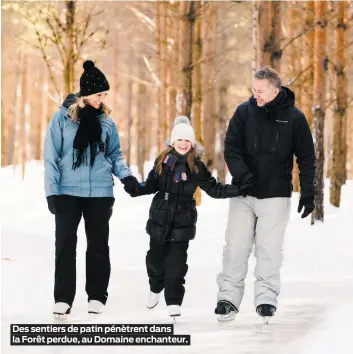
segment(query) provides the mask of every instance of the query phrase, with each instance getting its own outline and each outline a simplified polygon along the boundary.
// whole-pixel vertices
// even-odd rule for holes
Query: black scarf
[[[90,147],[90,166],[92,167],[94,163],[96,155],[101,151],[105,151],[105,145],[101,138],[102,130],[100,122],[99,117],[103,112],[102,112],[101,108],[97,109],[87,104],[86,106],[78,111],[78,118],[80,122],[77,131],[76,135],[73,142],[73,168],[74,170],[82,165],[87,165],[87,152],[88,144]],[[76,155],[76,161],[74,160]]]

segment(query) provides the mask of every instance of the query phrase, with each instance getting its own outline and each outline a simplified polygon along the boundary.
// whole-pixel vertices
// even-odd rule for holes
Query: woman
[[[76,95],[70,94],[60,108],[53,116],[49,124],[44,145],[45,189],[49,211],[55,215],[56,228],[55,235],[55,276],[54,295],[55,303],[53,312],[56,318],[70,313],[76,290],[76,258],[77,228],[83,215],[87,240],[86,263],[86,290],[88,297],[88,313],[100,313],[107,300],[107,289],[110,275],[109,242],[109,221],[114,203],[113,188],[114,182],[112,173],[131,189],[139,183],[125,163],[122,157],[117,129],[110,115],[111,111],[104,102],[109,90],[109,84],[104,74],[90,60],[83,63],[84,71],[80,79],[80,93]]]

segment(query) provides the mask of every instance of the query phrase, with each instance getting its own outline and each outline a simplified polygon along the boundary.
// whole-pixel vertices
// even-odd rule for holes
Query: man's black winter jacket
[[[285,197],[290,197],[292,192],[292,181],[293,155],[295,154],[300,171],[301,197],[315,196],[315,154],[312,136],[306,119],[303,113],[294,106],[295,96],[293,92],[283,86],[275,99],[262,107],[257,106],[256,100],[252,97],[246,102],[239,106],[231,120],[226,135],[224,157],[233,178],[233,183],[237,185],[243,185],[252,178],[256,181],[256,190],[253,195],[258,198]]]

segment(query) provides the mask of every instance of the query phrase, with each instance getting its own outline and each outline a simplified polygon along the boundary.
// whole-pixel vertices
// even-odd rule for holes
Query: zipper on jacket
[[[274,145],[272,149],[272,151],[274,154],[276,147],[279,136],[279,132],[277,132],[276,135],[276,137]]]
[[[257,134],[258,128],[257,130],[257,125],[255,126],[254,139],[254,144],[255,152],[257,155],[258,151],[258,147],[257,149],[258,142],[258,138]]]

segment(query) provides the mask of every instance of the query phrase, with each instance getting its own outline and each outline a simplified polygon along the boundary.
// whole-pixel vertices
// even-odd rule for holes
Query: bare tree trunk
[[[137,140],[136,138],[137,146],[137,161],[138,171],[141,177],[142,181],[144,180],[144,173],[145,151],[146,141],[144,132],[146,127],[146,110],[147,106],[146,93],[146,87],[143,83],[139,83],[138,87],[137,114]],[[138,64],[139,70],[139,79],[145,79],[145,75],[142,59],[140,59]]]
[[[270,64],[279,74],[281,67],[281,60],[282,52],[280,44],[281,34],[281,11],[282,3],[279,1],[271,1],[271,51]]]
[[[201,2],[195,1],[194,4],[194,12],[193,35],[192,60],[193,64],[195,63],[199,63],[193,66],[192,73],[192,111],[191,115],[192,119],[192,124],[194,128],[196,140],[203,145],[202,123],[201,119],[202,107],[202,67],[200,63],[202,56],[202,49],[201,28],[202,24],[201,19]],[[201,205],[201,192],[200,188],[197,188],[194,197],[196,201],[196,205]]]
[[[119,46],[119,42],[118,40],[113,42],[113,67],[112,88],[112,106],[113,118],[116,123],[117,121],[118,116],[117,113],[117,105],[119,97],[118,95],[119,91],[119,69],[120,59]]]
[[[314,29],[306,32],[304,36],[303,55],[303,67],[307,74],[304,76],[302,88],[302,110],[307,120],[311,129],[312,126],[312,112],[313,92],[313,88],[314,72],[312,68],[313,66],[313,60],[314,54],[313,50],[314,46]],[[306,5],[305,20],[305,26],[310,28],[313,24],[314,20],[314,1],[307,1]]]
[[[258,35],[258,43],[259,47],[258,56],[258,68],[268,65],[272,66],[277,72],[280,72],[280,61],[282,54],[280,46],[281,28],[281,1],[259,1],[259,6],[258,29],[257,27]]]
[[[157,4],[159,7],[159,21],[160,25],[159,40],[158,46],[159,48],[159,78],[160,82],[159,91],[159,130],[158,128],[159,136],[159,149],[162,149],[164,145],[164,142],[169,133],[168,130],[168,125],[166,111],[166,101],[167,97],[166,92],[166,82],[167,42],[167,7],[166,2],[162,1]]]
[[[194,128],[196,140],[203,145],[202,124],[201,120],[202,90],[202,77],[201,64],[198,64],[193,67],[192,76],[193,89],[192,91],[193,95],[192,102],[192,124]],[[197,63],[201,61],[202,55],[202,50],[201,27],[201,19],[200,15],[201,7],[201,2],[195,2],[194,7],[196,15],[194,24],[193,41],[193,48],[192,52],[193,56],[193,63]]]
[[[347,129],[346,127],[347,133],[347,174],[346,179],[353,179],[353,106],[351,102],[347,110]],[[349,19],[353,18],[353,2],[350,0],[348,10],[348,17]],[[353,27],[350,22],[348,29],[348,37],[349,39],[353,37]],[[348,57],[352,56],[353,52],[352,47],[348,47]]]
[[[257,64],[257,68],[261,68],[265,66],[270,64],[270,51],[268,50],[269,44],[269,39],[271,20],[271,1],[258,1],[258,25],[257,29],[258,37],[258,43]]]
[[[76,0],[66,0],[66,29],[65,33],[66,37],[66,49],[65,53],[64,74],[63,72],[64,78],[64,96],[68,95],[68,94],[73,92],[73,87],[75,78],[74,75],[75,58],[74,47],[74,34],[75,18],[76,4]]]
[[[6,151],[8,132],[8,127],[7,120],[8,118],[4,111],[3,99],[1,99],[1,113],[2,111],[1,118],[1,167],[5,166],[6,164]]]
[[[22,167],[22,177],[24,180],[25,174],[25,166],[27,158],[27,131],[27,126],[28,94],[27,82],[28,68],[28,58],[27,54],[23,54],[22,75],[21,91],[22,101],[21,109],[20,130],[20,150],[21,152],[20,159]]]
[[[169,11],[169,15],[167,18],[168,23],[167,28],[167,37],[173,43],[172,47],[166,44],[168,54],[167,57],[166,68],[167,74],[166,81],[167,79],[166,96],[166,136],[168,136],[173,125],[174,120],[176,116],[176,84],[177,78],[176,74],[177,62],[177,51],[174,45],[177,43],[178,31],[178,23],[175,19],[177,15],[177,7],[174,5]]]
[[[298,47],[294,40],[288,48],[288,64],[287,68],[288,74],[288,79],[289,85],[293,81],[298,72],[296,66],[296,59],[298,56]],[[285,4],[289,7],[289,31],[288,29],[289,38],[294,38],[297,32],[297,28],[296,21],[297,15],[298,15],[293,2]],[[296,158],[294,156],[293,161],[293,177],[292,181],[293,187],[294,192],[299,192],[300,190],[299,175],[299,171],[298,166],[296,162]],[[298,97],[297,92],[296,93],[296,100]],[[293,88],[296,92],[297,90]]]
[[[346,51],[341,49],[346,47],[347,43],[346,37],[347,19],[347,3],[343,1],[336,4],[337,12],[338,15],[337,20],[335,34],[335,50],[336,54],[335,63],[335,82],[337,98],[337,101],[334,113],[333,146],[331,178],[330,193],[330,201],[334,206],[339,207],[340,205],[341,193],[341,186],[345,183],[346,175],[346,142],[346,124],[347,102],[347,77],[345,72],[347,63],[346,56]]]
[[[202,94],[203,98],[202,102],[203,108],[203,131],[204,143],[207,148],[204,153],[204,161],[207,168],[210,169],[214,168],[215,156],[215,135],[216,131],[215,126],[215,101],[213,85],[213,58],[215,55],[215,37],[216,15],[216,10],[213,3],[208,2],[205,11],[205,20],[203,24],[203,35],[204,41],[203,50],[206,61],[203,65],[203,92]]]
[[[254,75],[258,67],[257,68],[258,62],[258,27],[259,9],[259,5],[257,1],[253,1],[252,25],[252,76],[253,74],[252,79],[254,78]]]
[[[132,71],[134,63],[134,56],[133,49],[131,41],[131,37],[130,35],[129,44],[130,42],[129,51],[129,56],[128,87],[128,101],[127,99],[128,107],[128,112],[127,116],[128,120],[127,125],[127,165],[130,166],[132,159],[132,137],[133,116],[132,112],[133,106],[132,108],[133,102],[133,84],[132,77],[133,73]]]
[[[184,115],[188,117],[191,117],[192,95],[192,70],[191,66],[192,58],[192,23],[194,19],[194,12],[193,10],[194,4],[191,0],[180,2],[179,7],[180,18],[179,37],[179,82],[176,100],[177,115]]]
[[[313,133],[315,145],[316,161],[316,189],[315,200],[316,208],[313,213],[312,222],[315,220],[324,221],[324,133],[325,111],[325,80],[327,67],[327,46],[326,29],[327,23],[325,19],[327,4],[326,2],[314,2],[315,12],[315,22],[317,25],[315,29],[314,50],[314,81],[313,120]]]
[[[324,149],[324,154],[325,158],[324,163],[324,178],[326,179],[330,178],[332,167],[333,140],[334,118],[334,105],[330,105],[326,108],[325,115],[325,119],[324,142],[325,142]],[[326,102],[331,102],[336,97],[335,86],[335,78],[334,67],[330,64],[327,68],[326,90],[326,94],[325,98]],[[335,20],[332,21],[328,21],[326,31],[329,36],[331,33],[333,38],[335,34]],[[332,40],[327,40],[327,53],[334,53],[335,49],[334,37]],[[337,7],[332,1],[328,1],[328,7],[327,11],[332,14],[336,12]],[[332,63],[335,61],[335,54],[330,59]]]
[[[146,103],[145,114],[146,118],[145,123],[145,161],[149,161],[152,148],[154,144],[155,139],[153,139],[154,123],[156,121],[155,116],[155,109],[152,107],[155,107],[155,95],[153,91],[151,90],[147,90],[146,93]]]
[[[226,164],[224,160],[224,144],[227,126],[228,119],[227,114],[227,101],[229,82],[230,82],[225,69],[221,67],[218,69],[220,70],[219,101],[219,130],[220,148],[217,160],[219,162],[217,178],[220,182],[225,183],[226,179]],[[220,53],[225,53],[227,49],[227,37],[226,33],[222,33],[219,39],[219,44],[218,46]]]
[[[41,84],[41,113],[38,117],[37,137],[36,160],[42,160],[42,155],[44,143],[46,127],[47,127],[48,107],[48,80],[49,80],[47,68],[43,68],[43,73]]]
[[[21,109],[22,105],[22,95],[21,82],[22,77],[23,53],[19,53],[18,58],[19,65],[18,66],[16,89],[15,108],[14,120],[11,124],[11,128],[9,130],[9,143],[7,147],[8,150],[6,154],[8,159],[7,161],[7,165],[13,165],[17,163],[19,159],[19,144],[18,142],[20,134]]]
[[[353,179],[353,105],[352,106],[348,107],[347,120],[347,138],[348,136],[347,143],[347,179]]]

